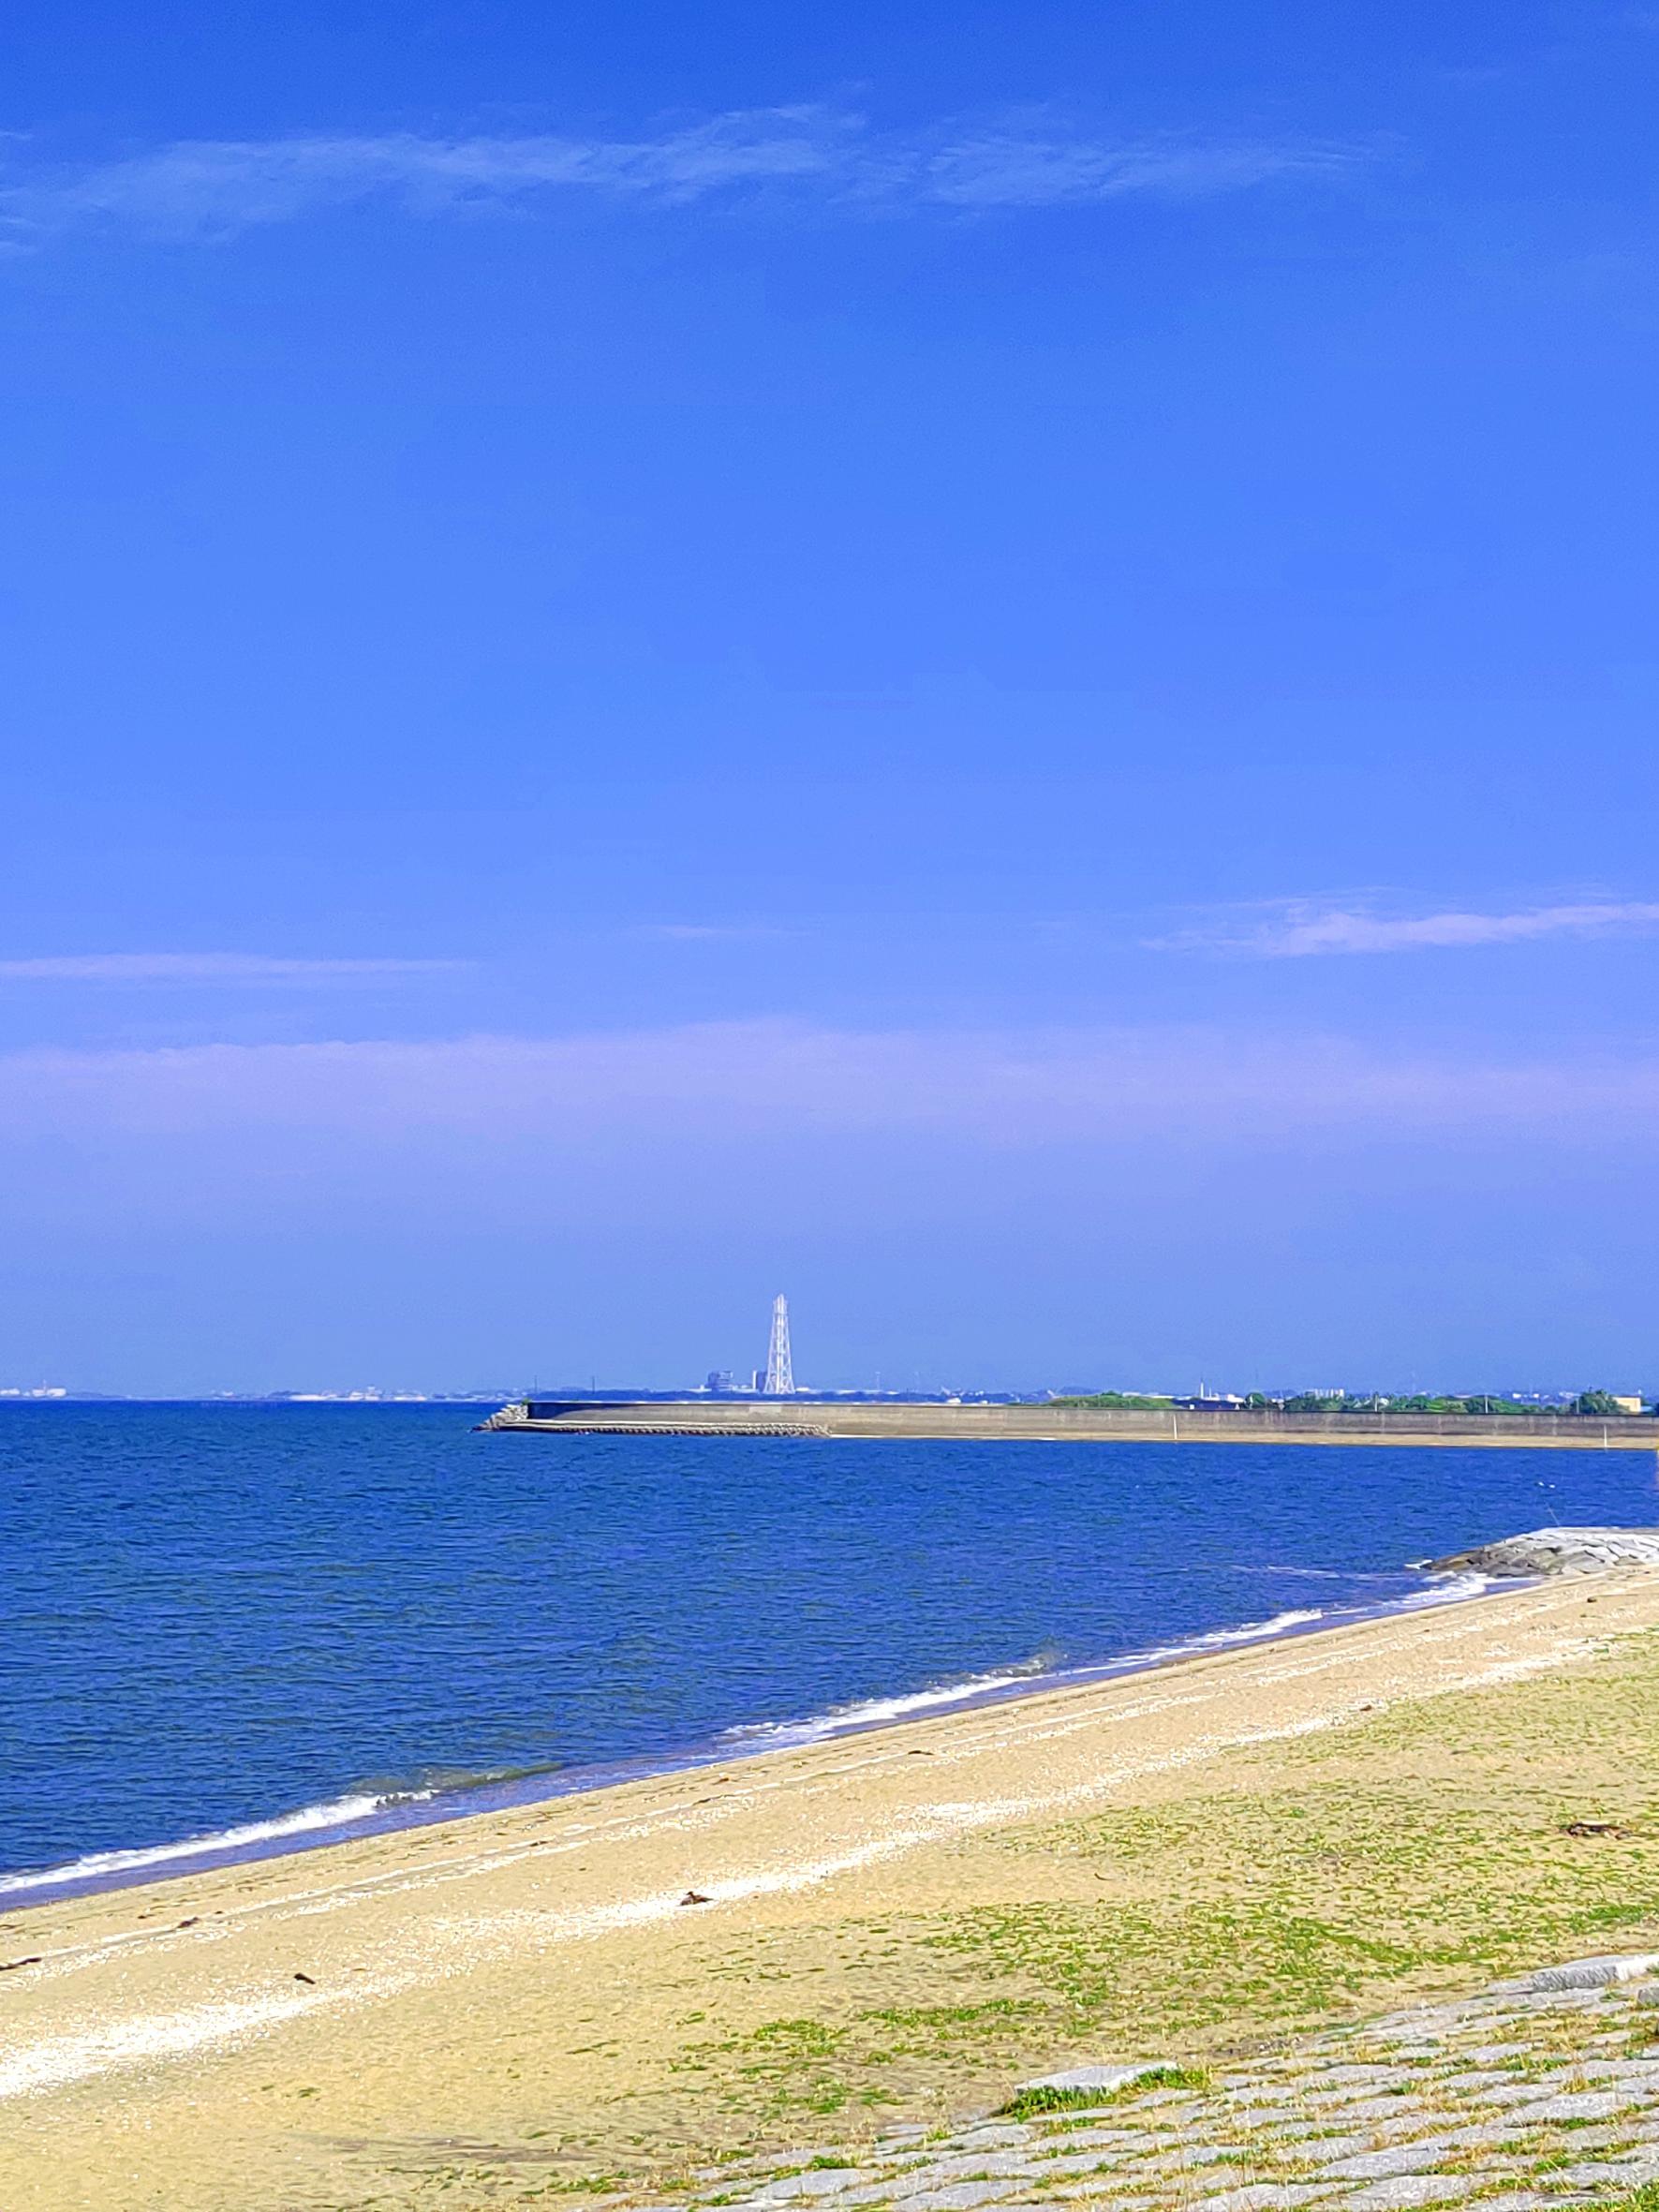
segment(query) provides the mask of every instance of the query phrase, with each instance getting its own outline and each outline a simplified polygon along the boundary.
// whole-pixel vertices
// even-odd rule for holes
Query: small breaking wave
[[[521,1803],[733,1757],[809,1744],[926,1715],[1132,1675],[1215,1652],[1289,1638],[1320,1625],[1333,1626],[1473,1598],[1489,1589],[1497,1578],[1469,1570],[1442,1576],[1383,1603],[1290,1608],[1260,1620],[1207,1630],[1091,1663],[1067,1665],[1046,1653],[1003,1668],[841,1705],[803,1718],[733,1726],[700,1749],[632,1761],[612,1771],[545,1763],[484,1772],[426,1769],[420,1786],[405,1789],[360,1790],[275,1818],[146,1848],[92,1853],[65,1863],[0,1877],[0,1898],[82,1885],[112,1888],[205,1860],[265,1857],[289,1846],[300,1848],[372,1822],[375,1828],[422,1824],[476,1810],[489,1787],[519,1787],[504,1803]]]
[[[1392,1610],[1413,1610],[1430,1605],[1459,1601],[1483,1595],[1501,1578],[1474,1570],[1437,1577],[1427,1588],[1403,1596]],[[1523,1578],[1503,1578],[1510,1587],[1519,1587]]]
[[[728,1730],[718,1743],[733,1753],[802,1745],[941,1711],[1131,1674],[1216,1651],[1280,1639],[1320,1624],[1330,1626],[1477,1596],[1489,1587],[1493,1578],[1472,1572],[1449,1576],[1381,1605],[1288,1608],[1266,1619],[1222,1627],[1122,1654],[1107,1660],[1067,1667],[1040,1656],[1013,1669],[964,1677],[911,1692],[860,1700],[798,1720],[751,1724]]]
[[[970,1676],[910,1692],[856,1701],[797,1720],[749,1724],[727,1730],[720,1741],[733,1747],[759,1748],[807,1743],[846,1732],[875,1727],[930,1711],[1009,1692],[1029,1690],[1053,1676],[1052,1663],[1044,1659],[1034,1659],[1003,1671]]]
[[[1331,1617],[1326,1609],[1315,1607],[1285,1610],[1266,1620],[1204,1632],[1170,1643],[1130,1654],[1112,1663],[1114,1669],[1132,1669],[1235,1644],[1272,1639],[1292,1629]]]
[[[1230,1645],[1268,1640],[1328,1617],[1321,1608],[1287,1610],[1266,1620],[1203,1632],[1169,1644],[1140,1650],[1095,1664],[1065,1667],[1043,1656],[998,1672],[973,1675],[908,1692],[852,1702],[800,1720],[753,1724],[726,1731],[720,1742],[734,1750],[787,1747],[875,1728],[926,1714],[1130,1672]]]
[[[380,1795],[359,1793],[315,1804],[266,1821],[253,1822],[169,1844],[88,1854],[70,1863],[18,1874],[0,1875],[0,1895],[143,1872],[206,1856],[237,1852],[259,1845],[353,1824],[395,1804],[423,1802],[435,1793],[427,1790]]]

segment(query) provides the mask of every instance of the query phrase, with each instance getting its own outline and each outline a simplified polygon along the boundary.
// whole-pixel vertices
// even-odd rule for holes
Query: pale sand
[[[469,2145],[511,2161],[541,2157],[548,2131],[586,2130],[598,2155],[729,2138],[748,2124],[709,2103],[671,2071],[707,2026],[739,2034],[778,2010],[765,1956],[793,1942],[818,1997],[835,2002],[835,1931],[885,1926],[884,1915],[939,1914],[1022,1893],[1021,1832],[1106,1806],[1168,1802],[1243,1755],[1270,1766],[1271,1749],[1406,1702],[1594,1665],[1624,1632],[1659,1626],[1659,1569],[1489,1595],[1469,1602],[1186,1662],[1127,1680],[1044,1694],[689,1773],[67,1904],[44,1905],[0,1922],[0,1962],[38,1952],[44,1961],[0,1976],[0,2205],[7,2212],[166,2212],[438,2202],[426,2182],[437,2166],[467,2165]],[[463,2186],[441,2195],[446,2205],[521,2201]],[[859,2125],[820,2122],[815,2138],[852,2138]],[[965,2079],[964,2101],[984,2101],[985,2082]]]

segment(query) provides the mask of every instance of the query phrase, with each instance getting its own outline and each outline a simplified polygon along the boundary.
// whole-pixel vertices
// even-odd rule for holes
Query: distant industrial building
[[[708,1370],[701,1391],[712,1396],[747,1395],[779,1397],[795,1395],[787,1298],[779,1294],[773,1303],[765,1364],[749,1370],[744,1381],[739,1382],[731,1370]]]

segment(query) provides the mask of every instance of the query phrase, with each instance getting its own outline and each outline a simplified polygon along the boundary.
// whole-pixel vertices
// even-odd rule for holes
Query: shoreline
[[[1563,1846],[1559,1822],[1581,1812],[1639,1823],[1643,1784],[1628,1727],[1653,1708],[1659,1567],[1539,1582],[1182,1659],[1138,1674],[930,1715],[702,1769],[0,1914],[0,2145],[18,2211],[272,2212],[302,2204],[425,2205],[495,2160],[496,2204],[526,2204],[549,2184],[648,2193],[656,2177],[802,2137],[806,2113],[839,2112],[837,2140],[859,2140],[897,2115],[933,2125],[994,2105],[1016,2081],[1064,2062],[1240,2047],[1239,2033],[1278,2032],[1264,1955],[1299,1975],[1310,1931],[1332,1923],[1344,1960],[1334,1992],[1312,1983],[1296,2017],[1354,2018],[1405,1991],[1479,1986],[1503,1971],[1579,1954],[1609,1898],[1631,1944],[1659,1948],[1659,1887],[1643,1888],[1641,1841]],[[1394,1934],[1458,1911],[1474,1933],[1414,1967]],[[1091,1928],[1106,1970],[1078,1982],[1065,1960]],[[1210,1949],[1211,1911],[1255,1935]]]
[[[569,1767],[551,1767],[430,1789],[371,1796],[360,1789],[200,1835],[147,1846],[115,1847],[51,1866],[0,1870],[0,1922],[14,1913],[239,1866],[300,1856],[370,1838],[389,1836],[700,1772],[726,1763],[864,1736],[925,1720],[1146,1676],[1224,1652],[1255,1649],[1533,1586],[1536,1579],[1458,1572],[1423,1578],[1421,1588],[1376,1604],[1286,1610],[1263,1622],[1222,1625],[1176,1641],[1072,1667],[1024,1670],[1014,1666],[946,1684],[891,1693],[794,1720],[734,1724],[714,1738],[676,1750]]]

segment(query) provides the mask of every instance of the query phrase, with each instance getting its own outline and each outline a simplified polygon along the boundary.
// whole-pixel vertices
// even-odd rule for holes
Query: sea
[[[1474,1593],[1479,1577],[1431,1578],[1410,1563],[1542,1524],[1659,1522],[1654,1458],[1637,1451],[555,1435],[477,1433],[481,1409],[431,1405],[16,1403],[0,1409],[0,1908],[322,1843],[834,1734]]]

